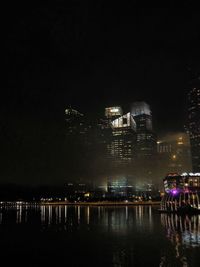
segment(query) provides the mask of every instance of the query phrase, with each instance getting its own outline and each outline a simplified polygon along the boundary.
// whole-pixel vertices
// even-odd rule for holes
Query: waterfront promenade
[[[60,205],[79,206],[130,206],[149,205],[160,205],[160,201],[139,201],[135,202],[121,201],[107,201],[89,202],[77,202],[59,201],[49,201],[31,202],[22,202],[24,201],[16,202],[5,201],[0,203],[0,207],[5,207],[5,206],[9,207],[22,206],[27,206],[46,205]]]
[[[128,206],[126,205],[130,206],[147,205],[160,205],[160,201],[141,201],[135,202],[117,201],[108,201],[90,202],[68,202],[64,201],[62,202],[58,201],[60,202],[40,202],[41,205],[73,205],[90,206]]]

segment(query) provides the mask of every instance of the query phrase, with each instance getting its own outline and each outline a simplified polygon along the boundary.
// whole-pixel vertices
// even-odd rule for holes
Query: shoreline
[[[142,206],[160,205],[160,201],[157,201],[153,202],[79,202],[75,203],[65,202],[45,202],[37,203],[40,205],[60,205],[77,206],[137,206],[144,205]]]

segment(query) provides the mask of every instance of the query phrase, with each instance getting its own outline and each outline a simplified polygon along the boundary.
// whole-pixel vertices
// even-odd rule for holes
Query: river
[[[25,206],[20,206],[0,213],[0,257],[2,266],[62,266],[111,266],[115,267],[128,266],[144,267],[147,266],[155,267],[188,266],[195,267],[199,266],[200,258],[200,216],[184,217],[179,217],[175,215],[158,214],[156,206],[122,206],[118,207],[94,206],[56,206],[46,205],[33,207]]]

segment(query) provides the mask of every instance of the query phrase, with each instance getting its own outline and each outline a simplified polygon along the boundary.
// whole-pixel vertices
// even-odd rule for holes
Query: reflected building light
[[[136,209],[136,222],[140,225],[141,225],[143,217],[144,209],[143,211],[143,206],[137,206]]]
[[[19,210],[19,223],[23,222],[22,221],[22,205],[20,205]]]
[[[69,206],[65,205],[64,210],[65,224],[67,221],[67,211],[68,207]]]
[[[45,219],[46,215],[45,213],[46,213],[45,207],[43,204],[41,207],[41,222],[44,223],[45,223]]]
[[[61,223],[62,219],[62,217],[61,206],[59,206],[58,209],[58,213],[59,223]]]
[[[58,211],[59,213],[58,208],[57,206],[55,209],[55,221],[57,225],[59,221]]]
[[[53,206],[49,205],[48,210],[48,224],[51,224],[52,220],[52,207]]]
[[[78,225],[80,222],[80,206],[78,206]]]
[[[88,205],[87,210],[87,224],[91,223],[90,222],[90,207]]]
[[[143,217],[143,207],[141,206],[139,206],[139,220],[141,221]]]
[[[101,208],[102,207],[98,206],[98,219],[100,219],[101,215]]]
[[[26,205],[25,208],[25,223],[27,223],[28,219],[28,205]]]
[[[126,206],[125,209],[126,216],[126,220],[128,220],[128,206]]]
[[[138,206],[136,206],[135,211],[136,215],[135,213],[136,217],[136,221],[138,221]]]
[[[22,221],[22,205],[17,205],[16,208],[17,214],[17,218],[16,222],[20,224]]]
[[[177,246],[177,242],[181,243],[187,247],[187,248],[200,247],[200,220],[199,216],[193,216],[190,218],[186,216],[187,217],[182,217],[175,215],[167,216],[169,215],[163,214],[161,216],[161,222],[164,227],[165,227],[167,234],[167,236],[175,246],[176,247]],[[179,250],[179,254],[180,254],[182,258],[184,255],[182,255]]]
[[[151,225],[152,223],[152,208],[153,207],[149,206],[149,221]]]
[[[194,220],[194,231],[196,231],[197,230],[196,225],[197,217],[195,215]]]
[[[200,223],[198,224],[197,225],[198,231],[200,234]],[[198,221],[200,222],[200,216],[199,214],[198,217]]]

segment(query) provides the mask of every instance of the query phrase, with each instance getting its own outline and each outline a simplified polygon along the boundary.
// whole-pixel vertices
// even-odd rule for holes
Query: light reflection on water
[[[154,207],[148,206],[123,206],[119,207],[91,206],[44,205],[31,207],[27,205],[19,205],[15,208],[9,209],[5,212],[0,212],[0,229],[5,235],[5,244],[7,240],[6,230],[8,234],[11,228],[14,235],[21,231],[22,239],[33,230],[34,234],[31,239],[36,248],[44,234],[47,241],[42,240],[48,248],[49,242],[55,242],[47,239],[56,232],[57,246],[60,242],[59,248],[55,248],[54,254],[66,247],[69,249],[68,261],[77,260],[76,264],[68,266],[82,266],[78,259],[74,259],[77,252],[82,253],[80,258],[88,257],[92,259],[88,266],[125,266],[157,266],[161,267],[174,266],[198,266],[198,261],[200,258],[196,259],[196,255],[200,253],[200,216],[185,217],[181,217],[174,215],[159,214]],[[40,266],[38,263],[33,266]],[[17,238],[14,242],[19,242]],[[72,247],[68,247],[70,242]],[[87,251],[88,246],[91,251]],[[46,250],[46,254],[51,253]],[[79,241],[76,244],[77,237]],[[62,235],[57,234],[59,231]]]
[[[146,208],[142,206],[139,206],[133,209],[129,208],[128,206],[120,207],[121,208],[113,207],[95,207],[85,206],[87,207],[77,206],[72,207],[70,206],[48,206],[44,205],[39,208],[40,210],[41,224],[45,225],[58,224],[71,224],[76,225],[83,224],[92,225],[95,223],[102,224],[110,229],[117,230],[123,230],[127,224],[134,220],[136,221],[138,226],[143,225],[143,219],[144,215],[149,218],[149,226],[150,228],[153,222],[152,217],[152,208],[150,207]],[[22,218],[20,221],[22,222]]]
[[[84,206],[76,206],[60,205],[56,206],[52,205],[44,205],[36,206],[32,207],[27,205],[18,205],[15,207],[7,207],[5,212],[0,212],[0,224],[6,221],[7,215],[11,214],[15,215],[11,218],[14,219],[17,224],[23,223],[27,223],[29,220],[30,213],[34,213],[35,219],[39,219],[42,224],[48,224],[46,225],[66,223],[72,219],[73,216],[73,221],[76,221],[77,224],[84,223],[90,224],[90,220],[92,217],[92,223],[97,218],[101,220],[106,224],[116,224],[120,225],[126,223],[124,222],[132,221],[134,216],[138,225],[142,225],[144,215],[149,217],[149,222],[151,226],[152,222],[152,207],[147,207],[139,206],[132,208],[127,206],[119,207],[104,207],[100,206],[96,207]],[[40,220],[38,216],[38,215],[40,214]],[[96,213],[98,214],[96,217]]]
[[[190,216],[192,217],[186,216],[182,217],[184,216],[170,215],[162,214],[161,216],[161,220],[162,224],[165,228],[167,230],[166,233],[167,238],[173,243],[176,244],[178,243],[187,247],[200,247],[200,215]]]
[[[179,216],[175,214],[168,215],[166,214],[162,214],[161,217],[161,222],[164,227],[166,234],[166,236],[170,241],[173,245],[175,250],[175,256],[180,265],[181,266],[185,267],[190,266],[188,260],[187,250],[196,249],[200,247],[200,215],[189,216],[187,215],[183,216]],[[160,266],[165,266],[164,264],[166,260],[166,257],[163,257]]]
[[[50,205],[43,205],[32,207],[24,206],[20,205],[15,208],[7,208],[7,212],[0,213],[0,225],[4,221],[9,213],[13,213],[13,218],[17,224],[25,223],[29,221],[30,214],[34,214],[36,220],[38,220],[44,225],[61,224],[73,221],[74,224],[86,223],[87,224],[93,223],[98,219],[100,224],[102,222],[106,225],[110,225],[122,227],[129,222],[135,221],[138,226],[143,224],[145,215],[145,222],[148,217],[148,223],[150,227],[153,222],[152,211],[152,207],[139,206],[132,208],[127,206],[119,207],[106,207],[100,206],[96,207],[86,206],[74,206],[62,205],[58,206]]]

